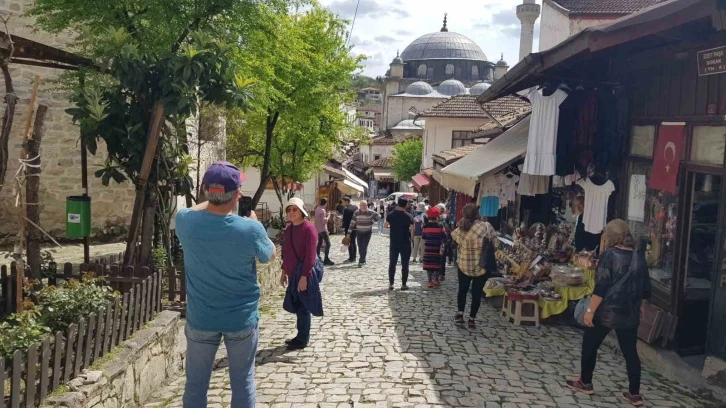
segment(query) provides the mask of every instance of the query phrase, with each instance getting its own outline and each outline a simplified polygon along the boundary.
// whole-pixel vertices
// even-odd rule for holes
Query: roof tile
[[[434,154],[433,157],[438,158],[442,160],[448,164],[454,161],[466,156],[477,149],[483,145],[479,144],[472,144],[466,146],[460,147],[439,152]]]
[[[368,165],[370,167],[389,167],[387,168],[393,167],[393,158],[391,157],[383,157],[383,158],[369,162]]]
[[[420,117],[466,117],[488,119],[490,114],[498,120],[509,115],[516,115],[522,112],[532,110],[529,102],[520,98],[512,96],[505,96],[495,100],[486,103],[482,106],[476,101],[477,95],[458,95],[440,103],[422,113]]]
[[[664,0],[550,0],[554,3],[574,14],[629,14],[656,4]]]

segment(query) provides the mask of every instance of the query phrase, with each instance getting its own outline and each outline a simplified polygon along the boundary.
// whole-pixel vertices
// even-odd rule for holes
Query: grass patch
[[[122,348],[121,346],[117,346],[119,347],[114,347],[111,351],[92,364],[88,371],[98,371],[104,365],[115,358],[119,353]]]
[[[50,392],[49,397],[57,397],[62,395],[70,391],[70,389],[67,385],[63,384],[60,384],[58,388],[51,393]]]

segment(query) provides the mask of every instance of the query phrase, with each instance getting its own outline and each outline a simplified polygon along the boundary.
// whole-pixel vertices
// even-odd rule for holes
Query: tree
[[[349,126],[340,108],[344,102],[352,100],[351,75],[360,65],[363,57],[353,57],[345,44],[344,35],[345,23],[328,11],[313,3],[310,9],[302,13],[280,12],[270,9],[260,13],[256,22],[261,29],[251,31],[236,57],[243,76],[255,80],[255,97],[246,113],[237,110],[227,117],[227,121],[238,124],[228,128],[228,155],[235,161],[260,168],[261,182],[253,198],[253,206],[258,203],[268,183],[283,177],[303,182],[330,157],[338,143],[337,134]],[[247,122],[241,125],[241,117]]]
[[[403,181],[410,180],[412,177],[420,172],[422,163],[423,147],[423,141],[419,138],[407,140],[396,145],[393,154],[393,169],[396,176],[399,181]]]

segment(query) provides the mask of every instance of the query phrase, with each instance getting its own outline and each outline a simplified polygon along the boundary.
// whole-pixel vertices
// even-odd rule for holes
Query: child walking
[[[427,272],[428,278],[427,288],[438,287],[440,284],[440,278],[441,262],[445,255],[445,246],[447,235],[444,227],[439,220],[441,213],[437,207],[432,207],[427,212],[427,222],[423,225],[422,236],[424,242],[423,269]]]

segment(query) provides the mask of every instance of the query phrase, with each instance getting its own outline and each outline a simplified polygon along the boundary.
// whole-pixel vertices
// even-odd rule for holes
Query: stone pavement
[[[600,351],[594,382],[597,394],[592,396],[572,392],[563,386],[564,380],[579,371],[581,331],[568,327],[548,325],[539,327],[516,327],[504,321],[490,305],[484,304],[479,315],[477,329],[472,330],[454,325],[457,274],[450,268],[445,281],[439,289],[425,289],[425,274],[419,265],[413,265],[408,292],[400,292],[400,268],[398,273],[395,291],[389,293],[387,278],[388,238],[373,236],[368,265],[360,270],[351,264],[327,268],[324,283],[325,318],[314,318],[311,345],[303,351],[285,352],[283,340],[294,336],[294,316],[282,311],[282,288],[278,299],[262,306],[261,332],[256,371],[258,407],[290,408],[411,407],[627,407],[619,394],[628,387],[623,358],[604,347]],[[642,390],[648,407],[694,407],[709,406],[687,390],[667,381],[644,368]],[[231,398],[228,371],[223,367],[215,370],[209,392],[209,407],[227,407]],[[181,407],[184,381],[183,375],[158,392],[145,407]],[[332,260],[339,261],[347,258],[334,243]]]

